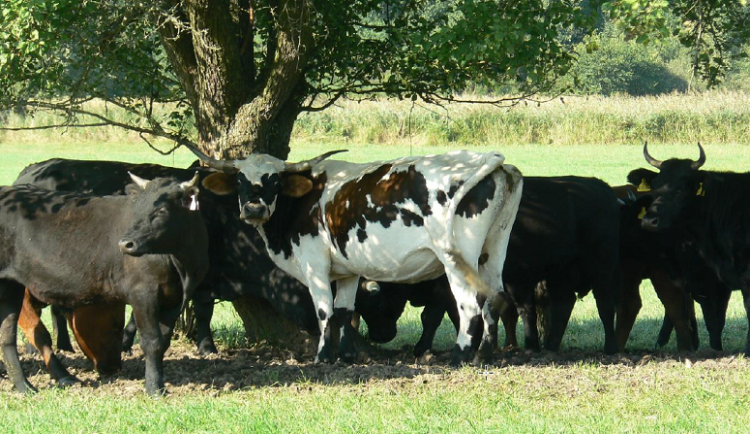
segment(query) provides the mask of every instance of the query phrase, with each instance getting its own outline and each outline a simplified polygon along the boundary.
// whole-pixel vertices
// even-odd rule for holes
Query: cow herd
[[[610,354],[623,350],[641,305],[639,282],[650,278],[666,312],[658,343],[665,344],[674,329],[679,351],[696,350],[698,341],[693,299],[701,304],[712,348],[719,350],[730,290],[741,289],[750,314],[750,175],[700,170],[707,158],[700,144],[698,160],[655,160],[644,145],[645,160],[658,171],[635,169],[628,176],[628,185],[612,187],[597,179],[576,177],[525,177],[500,154],[459,151],[446,154],[361,164],[328,159],[339,150],[294,165],[260,153],[235,161],[215,160],[194,150],[206,166],[184,169],[106,161],[49,160],[26,167],[12,186],[0,188],[0,342],[7,375],[20,392],[35,391],[22,370],[16,346],[17,325],[40,352],[51,376],[63,386],[77,381],[55,356],[49,334],[38,317],[46,304],[57,308],[58,348],[69,347],[67,324],[82,350],[102,375],[119,371],[121,351],[130,347],[137,326],[146,361],[145,385],[150,395],[164,392],[163,360],[177,318],[189,299],[195,305],[198,350],[203,354],[216,352],[210,328],[214,300],[233,300],[245,294],[267,300],[271,307],[304,330],[320,336],[315,361],[356,360],[354,316],[361,316],[368,325],[370,340],[384,343],[396,337],[396,322],[408,303],[422,307],[423,334],[413,351],[419,356],[428,351],[446,312],[458,331],[450,362],[455,366],[472,360],[490,361],[498,343],[498,324],[505,326],[506,345],[515,345],[515,330],[519,315],[523,320],[525,349],[558,351],[576,299],[592,291],[604,331],[604,351]],[[125,304],[133,306],[130,323],[125,327]],[[537,322],[541,313],[545,326],[541,337]]]

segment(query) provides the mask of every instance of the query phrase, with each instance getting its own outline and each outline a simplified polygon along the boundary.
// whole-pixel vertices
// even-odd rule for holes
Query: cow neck
[[[192,298],[194,290],[201,282],[208,270],[209,259],[208,254],[208,235],[202,218],[200,213],[193,213],[188,226],[191,230],[186,236],[181,238],[181,242],[177,252],[167,255],[178,274],[181,281],[183,292],[183,296],[182,309],[184,309],[188,300]]]
[[[263,238],[268,251],[273,255],[282,255],[287,259],[292,256],[292,244],[299,246],[304,235],[317,236],[319,232],[318,228],[322,221],[319,201],[326,183],[327,175],[323,173],[312,178],[313,188],[309,193],[299,198],[295,198],[281,194],[277,196],[276,206],[268,221],[258,226],[259,232]],[[310,177],[310,171],[297,174]]]

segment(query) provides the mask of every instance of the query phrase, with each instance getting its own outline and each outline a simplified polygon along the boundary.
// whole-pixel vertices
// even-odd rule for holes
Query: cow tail
[[[458,206],[467,193],[487,176],[491,176],[497,169],[503,167],[504,159],[504,155],[497,153],[486,154],[485,159],[481,167],[459,187],[449,204],[446,216],[446,233],[448,241],[445,251],[449,259],[453,261],[455,265],[467,278],[467,284],[476,289],[478,294],[486,296],[494,295],[494,293],[479,276],[477,271],[466,259],[460,250],[455,244],[454,223]]]

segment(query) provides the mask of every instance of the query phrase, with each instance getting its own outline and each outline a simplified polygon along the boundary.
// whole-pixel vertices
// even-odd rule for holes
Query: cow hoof
[[[346,353],[341,353],[340,356],[340,360],[344,363],[348,364],[352,364],[356,362],[357,358],[358,357],[356,352],[348,352]]]
[[[71,352],[75,352],[75,351],[71,344],[69,342],[67,343],[59,344],[57,345],[57,349],[58,351]]]
[[[26,346],[26,353],[29,354],[34,355],[39,354],[39,352],[36,347],[34,347],[31,343],[27,343]]]
[[[431,349],[418,346],[414,348],[414,355],[416,358],[420,358],[421,357]]]
[[[619,353],[619,349],[616,343],[606,343],[605,346],[605,354],[609,355],[613,355]]]
[[[80,380],[76,377],[72,375],[69,375],[58,380],[57,385],[62,388],[66,388],[80,383]]]
[[[494,360],[494,346],[491,342],[487,341],[483,341],[478,350],[474,362],[477,365],[488,364],[492,364]]]
[[[212,343],[208,343],[210,344],[204,344],[199,346],[198,349],[199,354],[203,356],[207,356],[213,354],[218,354],[219,352],[215,345]]]
[[[450,366],[455,368],[460,366],[468,362],[471,350],[471,347],[467,345],[466,348],[462,349],[460,347],[457,343],[453,348],[451,356]]]
[[[35,394],[39,391],[27,380],[25,378],[23,381],[15,384],[14,385],[17,391],[25,395],[30,395]]]

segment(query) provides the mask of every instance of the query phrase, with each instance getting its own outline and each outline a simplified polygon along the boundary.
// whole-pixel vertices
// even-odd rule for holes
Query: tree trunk
[[[311,23],[311,0],[277,0],[269,4],[275,25],[267,38],[266,49],[255,53],[255,12],[253,2],[244,0],[231,1],[207,0],[163,0],[163,9],[158,26],[162,43],[194,113],[200,151],[210,156],[222,159],[239,159],[251,153],[266,153],[285,160],[288,155],[291,133],[304,99],[305,82],[303,73],[314,44]],[[289,348],[295,348],[304,340],[296,325],[279,315],[267,301],[254,297],[244,297],[232,303],[243,321],[249,342],[266,341]]]
[[[271,345],[280,347],[300,353],[314,353],[318,339],[303,331],[294,323],[277,313],[268,301],[262,298],[246,295],[232,302],[243,323],[249,345],[257,344],[265,341]]]

